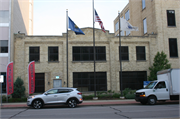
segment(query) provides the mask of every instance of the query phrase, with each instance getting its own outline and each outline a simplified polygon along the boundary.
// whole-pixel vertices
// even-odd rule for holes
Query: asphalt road
[[[180,118],[179,111],[179,104],[163,104],[151,106],[149,105],[142,105],[136,104],[138,105],[122,105],[96,106],[79,106],[75,108],[69,108],[65,106],[52,107],[48,107],[40,109],[27,108],[11,109],[1,109],[1,119],[43,119],[64,118],[68,119],[69,118],[78,119],[82,118],[83,119],[89,119],[93,118],[104,119],[104,118],[113,119],[117,118],[118,119],[124,119],[128,118],[132,119],[137,118],[173,118],[178,119]]]

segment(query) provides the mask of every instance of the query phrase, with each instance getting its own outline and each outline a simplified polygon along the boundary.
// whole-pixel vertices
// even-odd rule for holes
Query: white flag
[[[138,31],[138,27],[135,27],[130,24],[126,19],[122,18],[120,18],[121,22],[121,30],[124,31]]]

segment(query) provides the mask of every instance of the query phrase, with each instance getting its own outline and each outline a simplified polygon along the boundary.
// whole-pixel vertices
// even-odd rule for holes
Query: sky
[[[93,7],[92,2],[93,0],[34,0],[34,14],[33,35],[56,35],[58,36],[63,34],[61,33],[66,33],[66,17],[67,15],[66,12],[68,8],[68,15],[74,22],[79,28],[92,27],[93,27]],[[121,12],[128,3],[129,0],[94,0],[94,8],[95,8],[100,18],[103,23],[105,29],[110,31],[108,32],[113,33],[114,33],[114,27],[113,22],[118,15],[118,11],[120,11]],[[95,28],[101,28],[98,22],[95,23]]]

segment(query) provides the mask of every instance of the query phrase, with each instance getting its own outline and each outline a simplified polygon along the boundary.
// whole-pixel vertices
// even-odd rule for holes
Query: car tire
[[[75,108],[77,105],[77,103],[76,99],[69,99],[67,103],[68,105],[68,107],[73,108]]]
[[[150,96],[148,99],[148,104],[151,105],[155,105],[157,100],[155,96]]]
[[[37,100],[33,101],[32,105],[34,109],[39,109],[43,107],[43,102],[40,100]]]

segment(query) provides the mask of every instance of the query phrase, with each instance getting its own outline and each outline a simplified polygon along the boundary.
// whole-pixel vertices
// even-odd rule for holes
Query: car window
[[[165,82],[159,82],[156,86],[155,88],[157,89],[158,88],[166,88]]]
[[[47,92],[49,94],[54,94],[58,93],[58,89],[54,89]]]
[[[72,91],[71,89],[60,89],[59,88],[58,93],[68,93]]]

